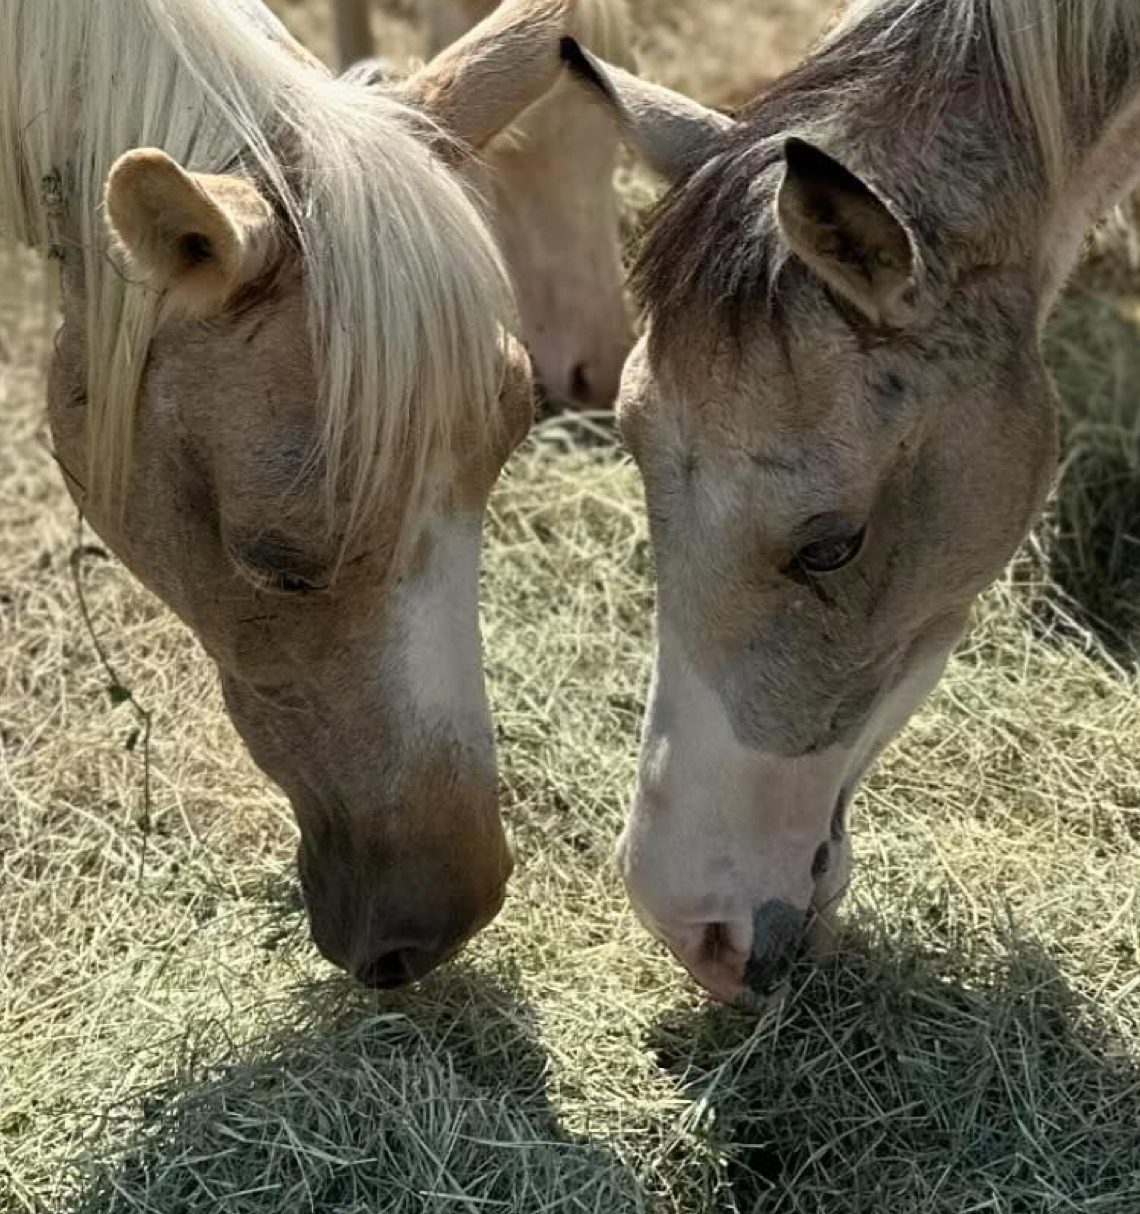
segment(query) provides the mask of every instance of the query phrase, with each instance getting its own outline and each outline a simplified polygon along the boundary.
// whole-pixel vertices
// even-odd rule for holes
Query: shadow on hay
[[[133,1125],[116,1143],[99,1142],[100,1154],[115,1161],[89,1167],[81,1192],[66,1208],[73,1214],[124,1214],[141,1210],[175,1214],[302,1214],[427,1214],[473,1210],[604,1210],[609,1214],[641,1211],[645,1206],[635,1179],[615,1157],[592,1142],[576,1139],[562,1130],[545,1096],[547,1061],[527,1005],[513,991],[462,963],[453,964],[411,992],[388,996],[370,995],[338,979],[306,990],[280,1011],[289,1028],[244,1047],[206,1026],[186,1038],[176,1080],[136,1101]]]
[[[708,1101],[710,1150],[723,1160],[715,1210],[747,1214],[951,1214],[983,1210],[1001,1214],[1140,1210],[1140,1064],[1115,1037],[1097,1008],[1071,991],[1052,959],[1031,941],[1013,940],[991,966],[932,956],[853,933],[843,957],[801,975],[797,994],[767,1021],[722,1007],[671,1015],[656,1024],[649,1043],[662,1065],[678,1076],[694,1102]]]
[[[1140,662],[1140,301],[1135,304],[1135,318],[1129,318],[1122,305],[1093,295],[1074,294],[1064,301],[1050,329],[1046,348],[1062,400],[1062,474],[1042,537],[1048,572],[1060,595],[1042,605],[1039,617],[1046,629],[1072,638],[1084,630],[1093,634],[1117,661]]]

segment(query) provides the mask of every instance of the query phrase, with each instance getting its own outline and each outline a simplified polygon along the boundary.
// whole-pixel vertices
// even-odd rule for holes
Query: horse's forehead
[[[822,437],[853,444],[875,433],[875,412],[868,388],[876,374],[872,356],[853,340],[843,325],[812,314],[799,323],[758,317],[742,335],[717,335],[714,354],[706,359],[671,359],[665,377],[668,396],[691,407],[699,429],[711,435],[734,436],[754,448],[768,446],[793,449],[817,445]]]
[[[208,324],[177,325],[159,333],[152,348],[150,381],[153,407],[178,416],[178,425],[208,457],[220,493],[238,492],[253,499],[262,494],[279,495],[299,473],[321,424],[320,375],[311,348],[305,301],[299,280],[279,283],[243,301],[226,316]]]
[[[319,373],[311,345],[306,302],[299,276],[292,276],[242,301],[220,321],[195,328],[180,356],[174,357],[173,379],[183,378],[195,384],[204,376],[214,388],[212,393],[199,393],[201,423],[220,432],[246,435],[252,440],[262,431],[288,431],[317,422]]]

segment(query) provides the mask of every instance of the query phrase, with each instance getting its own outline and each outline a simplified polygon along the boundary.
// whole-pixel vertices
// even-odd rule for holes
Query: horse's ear
[[[561,54],[573,76],[612,111],[625,136],[650,167],[668,181],[675,182],[689,175],[717,154],[734,124],[732,119],[677,92],[644,81],[635,75],[606,63],[591,54],[571,37],[562,39]]]
[[[504,359],[500,395],[500,413],[504,424],[498,435],[499,442],[498,457],[503,463],[525,438],[534,423],[535,405],[534,372],[531,358],[519,340],[508,335],[504,341]]]
[[[159,149],[138,149],[122,155],[111,168],[105,191],[107,216],[114,237],[131,262],[157,289],[165,291],[172,306],[192,316],[207,317],[222,310],[235,293],[265,271],[277,248],[277,226],[271,206],[251,181],[240,176],[190,173]]]
[[[411,76],[395,94],[402,100],[426,113],[440,128],[470,148],[479,149],[514,122],[525,109],[545,95],[557,83],[562,70],[558,44],[572,23],[578,0],[504,0],[493,12]]]
[[[870,186],[824,151],[801,139],[789,138],[785,145],[785,173],[776,198],[776,212],[781,231],[795,254],[832,287],[857,306],[874,323],[902,328],[914,320],[918,311],[923,275],[922,263],[913,234]]]

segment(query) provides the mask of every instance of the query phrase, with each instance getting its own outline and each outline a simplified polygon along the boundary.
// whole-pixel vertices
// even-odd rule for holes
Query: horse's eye
[[[282,572],[270,575],[266,578],[267,588],[283,594],[297,594],[316,593],[328,587],[296,575]]]
[[[294,596],[320,593],[328,589],[328,583],[323,579],[306,576],[289,571],[262,567],[256,567],[241,561],[238,566],[240,572],[255,588],[264,593]]]
[[[271,535],[260,535],[255,540],[230,542],[228,553],[236,571],[257,589],[265,593],[295,596],[320,593],[329,589],[327,570],[319,558],[298,548],[287,539]]]
[[[796,567],[808,573],[821,574],[834,572],[844,567],[857,557],[863,546],[865,535],[865,528],[855,533],[825,537],[804,546],[797,552],[794,563]]]

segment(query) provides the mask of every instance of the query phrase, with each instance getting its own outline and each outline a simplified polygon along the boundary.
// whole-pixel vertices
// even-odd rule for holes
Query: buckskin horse
[[[603,100],[640,151],[673,183],[653,222],[634,275],[649,327],[626,367],[619,403],[622,431],[642,473],[658,570],[657,652],[636,794],[618,850],[625,880],[640,917],[710,992],[725,999],[777,990],[805,939],[822,940],[851,868],[847,805],[871,764],[935,685],[975,598],[999,574],[1038,516],[1057,471],[1058,411],[1039,336],[1091,225],[1140,178],[1140,4],[1125,0],[860,0],[808,59],[731,120],[598,61],[569,41],[563,49],[584,85]]]

